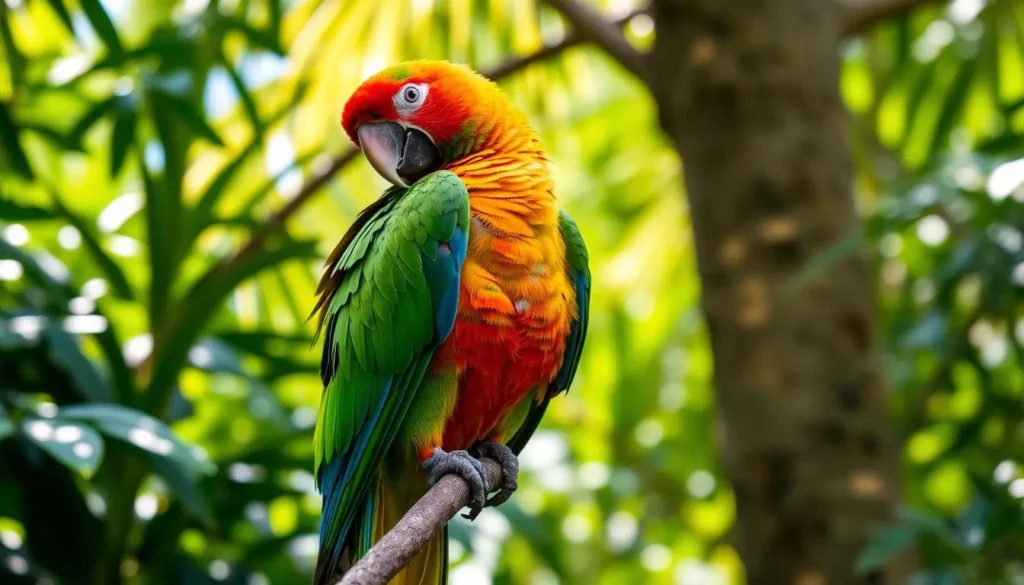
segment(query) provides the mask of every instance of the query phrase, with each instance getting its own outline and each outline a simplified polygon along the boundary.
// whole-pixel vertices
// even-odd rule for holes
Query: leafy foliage
[[[0,466],[0,581],[66,583],[294,583],[309,579],[320,503],[313,489],[311,435],[320,389],[309,314],[321,260],[357,212],[382,191],[382,183],[364,163],[353,162],[313,197],[294,199],[348,145],[335,123],[342,102],[365,74],[401,57],[444,57],[486,68],[559,39],[565,30],[557,15],[533,1],[486,1],[258,0],[194,2],[25,0],[0,4]],[[808,275],[861,248],[871,253],[875,265],[895,423],[906,439],[905,514],[866,549],[858,567],[866,572],[903,546],[920,546],[923,583],[1013,583],[1022,578],[1024,465],[1024,245],[1024,6],[1012,0],[957,1],[886,23],[843,47],[842,89],[851,113],[851,145],[866,228],[805,268]],[[531,117],[552,156],[559,196],[588,239],[595,282],[588,346],[571,393],[553,402],[541,429],[523,454],[524,480],[512,503],[452,527],[455,583],[603,583],[739,583],[744,575],[727,535],[734,518],[733,499],[716,454],[710,350],[700,318],[697,279],[676,155],[660,135],[651,98],[593,48],[571,50],[511,75],[502,86]],[[637,44],[650,42],[650,21],[641,15],[626,27]]]

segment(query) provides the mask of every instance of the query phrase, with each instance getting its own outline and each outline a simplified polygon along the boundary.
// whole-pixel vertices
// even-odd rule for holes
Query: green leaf
[[[173,432],[161,421],[151,416],[133,409],[113,404],[78,404],[63,407],[60,412],[62,418],[86,422],[95,427],[102,433],[132,445],[151,454],[163,457],[177,464],[182,470],[191,474],[212,473],[215,468],[211,462],[204,457],[199,456],[194,449],[176,437]]]
[[[106,100],[97,103],[82,116],[73,128],[69,134],[68,139],[76,144],[80,144],[84,136],[93,125],[108,113],[114,110],[119,102],[118,96],[114,96]]]
[[[11,259],[16,260],[21,264],[27,278],[46,289],[47,294],[51,302],[56,302],[63,306],[67,303],[70,297],[66,292],[66,287],[41,268],[34,258],[26,252],[10,244],[4,239],[0,237],[0,259]]]
[[[223,20],[228,30],[234,30],[240,32],[248,40],[250,44],[267,50],[279,56],[284,56],[284,52],[277,38],[272,31],[263,30],[255,28],[245,21],[233,16],[224,16]]]
[[[64,0],[47,0],[53,10],[73,35],[73,26],[71,17],[69,12],[63,1]]]
[[[80,0],[79,3],[82,9],[97,35],[101,38],[106,46],[108,53],[116,57],[123,54],[123,47],[115,27],[109,16],[99,0]]]
[[[21,146],[19,139],[19,129],[10,114],[7,103],[0,101],[0,143],[3,147],[4,156],[17,173],[30,180],[34,178],[33,172],[25,153]]]
[[[78,230],[87,251],[111,286],[114,293],[117,297],[126,300],[134,300],[135,295],[121,267],[106,252],[99,243],[98,239],[91,226],[80,217],[63,205],[58,195],[54,193],[52,199],[56,210],[73,226]]]
[[[63,365],[82,396],[91,401],[102,402],[110,399],[110,388],[89,359],[84,356],[78,343],[72,336],[62,329],[59,323],[53,323],[45,329],[44,334],[47,341],[50,358],[54,361]]]
[[[6,197],[0,198],[0,219],[10,222],[20,222],[40,220],[45,220],[54,218],[54,214],[52,210],[37,206],[18,203]]]
[[[58,148],[63,150],[84,153],[85,151],[81,146],[79,142],[75,141],[71,135],[66,135],[52,128],[36,123],[29,123],[22,126],[23,130],[28,130],[36,133]]]
[[[856,563],[856,571],[860,574],[865,574],[881,567],[892,557],[913,544],[917,539],[919,534],[915,527],[904,524],[886,530],[872,539],[859,556]]]
[[[222,53],[221,60],[223,65],[228,74],[237,93],[253,129],[255,141],[262,142],[265,131],[265,126],[260,117],[255,101],[238,72],[231,64],[226,57]]]
[[[201,278],[188,293],[182,303],[182,308],[170,317],[170,327],[162,345],[164,349],[160,359],[155,362],[153,375],[148,396],[150,412],[161,412],[166,406],[166,401],[190,350],[207,323],[230,294],[238,285],[266,269],[292,259],[308,259],[317,257],[316,243],[312,241],[298,241],[290,240],[277,247],[255,254],[245,256],[229,266],[216,265]]]
[[[14,432],[14,425],[2,404],[0,404],[0,441],[2,441]]]
[[[104,444],[101,437],[95,430],[77,422],[68,420],[60,416],[48,419],[31,415],[22,422],[22,433],[31,441],[67,467],[80,473],[87,478],[91,477],[97,470],[102,460],[104,452]]]
[[[976,70],[976,58],[963,61],[959,66],[955,77],[947,92],[935,126],[928,153],[932,156],[942,150],[962,110]]]
[[[121,111],[112,129],[111,144],[110,173],[111,177],[116,177],[124,164],[129,147],[134,139],[135,129],[137,121],[137,112],[133,109],[127,109]]]
[[[214,522],[214,516],[206,497],[199,487],[199,478],[196,474],[182,473],[179,465],[172,460],[148,452],[147,457],[150,461],[153,469],[164,481],[185,508],[196,517],[209,526]]]
[[[177,96],[163,92],[159,92],[160,99],[163,104],[168,106],[195,134],[214,144],[224,147],[224,143],[217,133],[208,123],[202,114],[191,104],[185,100]]]

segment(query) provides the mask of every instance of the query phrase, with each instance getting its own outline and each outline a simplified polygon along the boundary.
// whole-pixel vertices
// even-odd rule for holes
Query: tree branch
[[[641,79],[645,79],[646,60],[644,54],[634,48],[627,40],[618,23],[608,20],[596,9],[581,0],[547,0],[548,4],[561,14],[571,25],[575,33],[596,44],[632,74]]]
[[[469,487],[461,477],[451,474],[441,478],[364,557],[333,585],[385,585],[424,548],[428,543],[457,512],[468,504],[470,497]],[[500,465],[489,457],[481,459],[487,471],[489,485],[496,486],[504,482]]]
[[[846,37],[859,35],[865,32],[882,21],[909,13],[916,8],[928,4],[937,3],[941,0],[838,0],[845,13],[843,33]]]

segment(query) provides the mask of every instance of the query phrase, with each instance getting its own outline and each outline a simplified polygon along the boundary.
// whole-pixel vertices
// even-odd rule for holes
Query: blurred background
[[[745,573],[729,538],[735,503],[717,456],[711,354],[698,303],[699,285],[678,156],[661,132],[649,91],[598,49],[578,44],[560,15],[539,0],[3,0],[0,4],[0,547],[0,582],[16,584],[156,583],[265,585],[307,583],[315,560],[320,504],[312,476],[312,429],[321,389],[309,315],[323,260],[359,210],[382,192],[385,184],[351,148],[338,123],[343,102],[363,78],[398,60],[423,56],[468,63],[493,78],[529,116],[549,152],[561,203],[580,224],[590,250],[595,283],[589,339],[572,392],[555,401],[522,458],[522,487],[510,503],[452,527],[452,583],[742,585]],[[917,544],[924,583],[1024,583],[1024,3],[1012,0],[929,2],[842,43],[841,89],[849,114],[857,200],[866,225],[860,244],[869,253],[882,315],[892,425],[903,438],[904,505],[898,524],[882,529],[860,559],[865,571],[906,546]],[[655,21],[633,0],[613,0],[599,6],[639,49],[651,45]]]

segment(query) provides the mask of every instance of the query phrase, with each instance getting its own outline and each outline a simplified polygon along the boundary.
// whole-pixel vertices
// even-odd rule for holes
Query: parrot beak
[[[429,137],[422,131],[414,127],[406,128],[396,122],[390,121],[366,122],[359,125],[357,132],[360,146],[371,165],[386,180],[399,187],[409,187],[421,178],[440,167],[443,161],[437,148]]]

